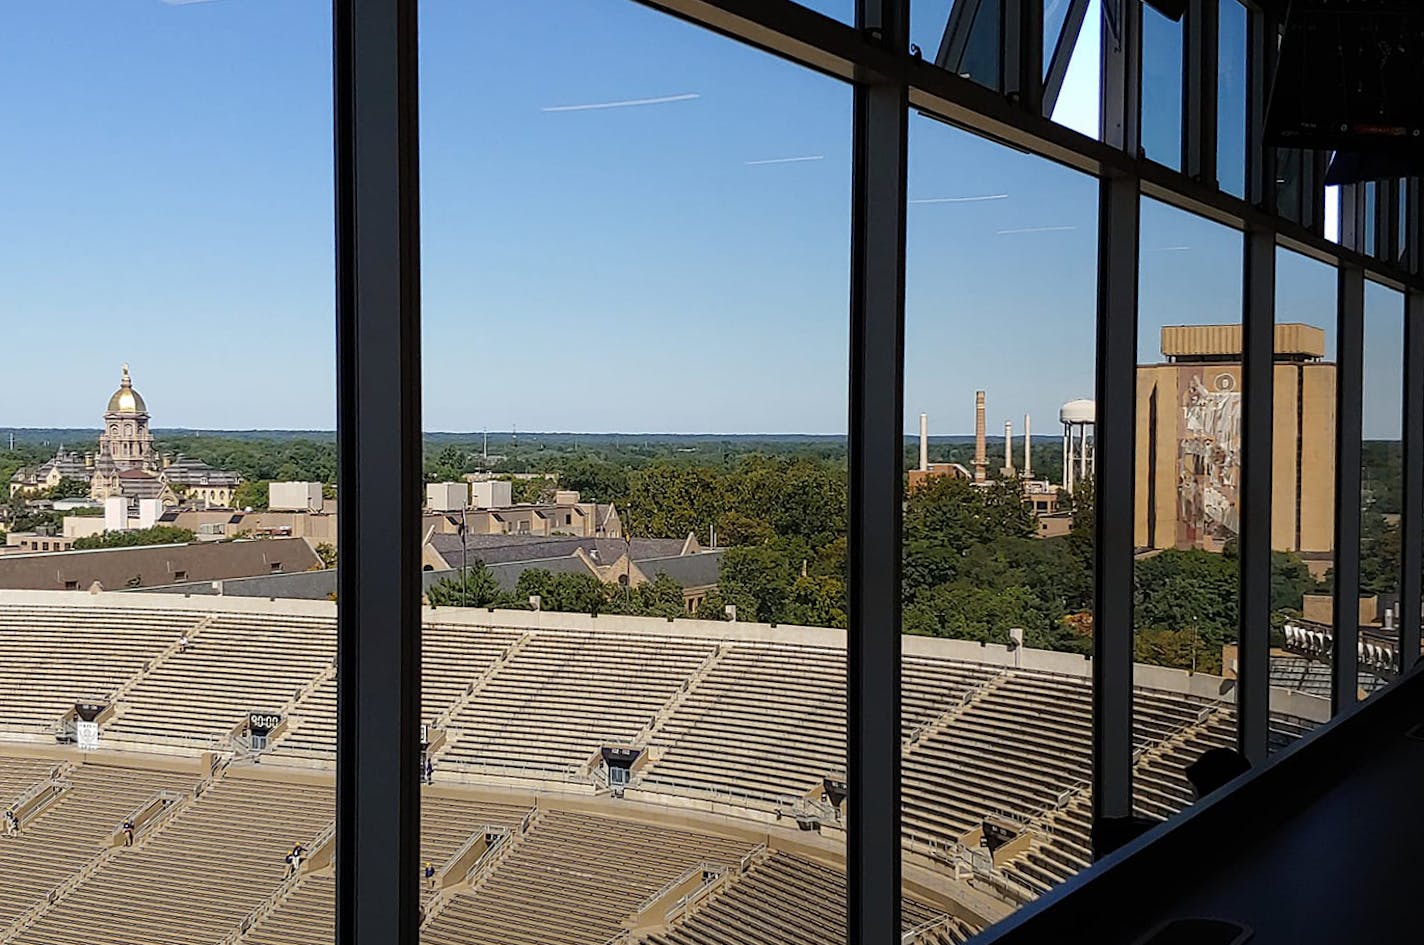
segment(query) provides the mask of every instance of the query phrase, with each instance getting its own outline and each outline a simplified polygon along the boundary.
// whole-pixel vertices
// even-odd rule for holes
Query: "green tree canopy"
[[[194,533],[187,529],[161,525],[143,529],[128,531],[107,531],[97,535],[75,539],[71,547],[77,550],[131,547],[166,544],[190,543],[196,539]]]

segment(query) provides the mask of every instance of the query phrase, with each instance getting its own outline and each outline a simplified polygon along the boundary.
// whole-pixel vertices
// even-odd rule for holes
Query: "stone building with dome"
[[[156,452],[146,402],[133,386],[128,366],[123,364],[120,385],[109,400],[103,418],[104,424],[95,452],[82,454],[61,448],[54,458],[37,467],[21,468],[10,480],[10,494],[38,492],[56,485],[63,479],[77,479],[89,483],[91,499],[102,500],[115,495],[135,499],[159,499],[166,507],[184,503],[201,507],[231,507],[233,496],[242,479],[236,473],[215,469],[197,459],[160,455]]]

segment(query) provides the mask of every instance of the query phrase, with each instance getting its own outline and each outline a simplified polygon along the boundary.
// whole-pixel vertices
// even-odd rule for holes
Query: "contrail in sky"
[[[988,201],[1006,199],[1009,194],[990,194],[986,195],[959,197],[921,198],[908,200],[909,204],[946,204]]]
[[[806,156],[767,159],[754,160],[743,162],[748,166],[754,166],[784,164],[801,162],[818,161],[824,159],[824,155],[810,155]]]
[[[1024,234],[1029,233],[1055,232],[1070,231],[1077,230],[1076,226],[1069,225],[1067,226],[1045,226],[1005,229],[996,231],[996,235]]]
[[[585,104],[546,106],[541,108],[541,112],[565,112],[608,109],[652,105],[692,100],[700,98],[700,93],[689,93],[662,97]]]

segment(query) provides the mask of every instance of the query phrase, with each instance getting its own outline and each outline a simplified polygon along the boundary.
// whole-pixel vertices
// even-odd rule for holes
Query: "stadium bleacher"
[[[425,628],[422,718],[444,736],[433,748],[436,784],[424,791],[422,859],[438,869],[488,829],[503,837],[472,875],[424,892],[426,938],[435,943],[608,942],[648,897],[701,862],[731,871],[666,926],[634,937],[670,945],[819,941],[840,923],[843,880],[835,867],[721,831],[707,816],[732,815],[769,838],[796,825],[778,822],[784,809],[845,768],[845,660],[820,631],[755,629],[603,618],[596,627],[528,618],[490,627],[443,613]],[[330,940],[333,887],[329,868],[284,878],[283,854],[296,842],[315,843],[331,830],[336,692],[332,617],[219,600],[66,608],[0,601],[0,804],[12,805],[45,781],[63,781],[63,793],[17,837],[0,841],[0,882],[15,892],[0,904],[0,939],[24,943],[312,943]],[[964,866],[1008,902],[1031,899],[1089,864],[1091,681],[1086,675],[976,656],[977,649],[921,639],[904,659],[902,749],[906,862]],[[1183,770],[1207,748],[1233,743],[1235,720],[1228,689],[1168,683],[1135,691],[1136,803],[1139,814],[1165,818],[1193,801]],[[101,756],[56,743],[56,724],[80,699],[114,703],[101,725]],[[922,943],[960,942],[978,926],[907,897],[906,927]],[[647,752],[620,802],[590,768],[600,746],[629,745]],[[161,790],[179,801],[132,849],[109,846],[123,817]],[[990,866],[976,833],[990,814],[1018,826],[1022,840]],[[493,801],[478,791],[552,791],[609,808],[530,811],[530,795]],[[236,735],[250,711],[271,712],[284,720],[271,745],[258,752]],[[1310,731],[1314,720],[1273,712],[1272,743],[1281,746]],[[809,816],[834,847],[840,825],[825,802]],[[665,812],[658,823],[617,819],[618,804]],[[813,905],[787,915],[770,906],[799,889]],[[166,921],[174,896],[193,902],[178,924]],[[219,775],[200,784],[199,758]],[[29,653],[53,645],[65,659]]]

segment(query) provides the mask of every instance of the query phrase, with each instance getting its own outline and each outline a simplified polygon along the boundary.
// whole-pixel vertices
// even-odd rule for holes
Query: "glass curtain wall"
[[[1152,819],[1166,819],[1196,798],[1185,769],[1207,749],[1235,745],[1235,660],[1240,615],[1237,545],[1241,527],[1242,413],[1242,233],[1146,198],[1141,210],[1136,405],[1135,571],[1134,786],[1136,813]]]
[[[1370,282],[1366,287],[1365,306],[1361,464],[1360,547],[1360,693],[1367,696],[1396,676],[1398,639],[1397,620],[1399,595],[1402,494],[1403,295],[1398,292]]]
[[[428,730],[421,840],[426,943],[613,942],[633,929],[663,929],[668,941],[691,942],[747,922],[766,940],[845,941],[847,405],[851,92],[849,86],[624,0],[541,0],[497,9],[450,0],[421,4],[424,512],[423,723]],[[505,38],[535,33],[544,47],[537,63]],[[906,910],[921,918],[945,913],[935,901],[912,900]]]
[[[0,35],[0,119],[8,131],[0,157],[0,285],[8,395],[0,417],[0,474],[5,481],[0,564],[0,803],[6,817],[0,852],[0,938],[8,942],[136,941],[323,941],[331,937],[334,706],[323,697],[335,675],[335,514],[332,85],[330,4],[83,1],[7,3]],[[291,908],[279,921],[267,908],[280,897]]]
[[[1278,344],[1274,374],[1274,410],[1272,464],[1272,649],[1270,659],[1273,717],[1272,751],[1287,746],[1290,740],[1329,718],[1331,666],[1325,638],[1332,630],[1333,610],[1337,366],[1336,359],[1336,269],[1283,247],[1276,252],[1275,320]],[[1278,350],[1281,342],[1294,343],[1295,352]]]
[[[1092,178],[918,116],[910,125],[906,354],[902,705],[904,882],[950,884],[976,927],[1042,894],[1091,862],[1090,823],[1094,519],[1093,490],[1097,192]],[[985,913],[954,877],[968,877],[991,894],[995,910]]]

